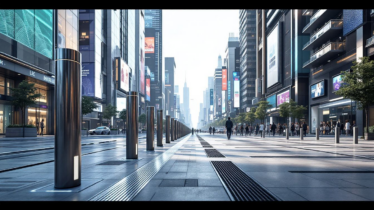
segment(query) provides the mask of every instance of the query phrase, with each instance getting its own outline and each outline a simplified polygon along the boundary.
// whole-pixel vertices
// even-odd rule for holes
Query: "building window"
[[[0,94],[3,95],[5,94],[5,78],[4,77],[0,77]]]
[[[5,95],[11,96],[12,94],[11,90],[10,89],[10,88],[14,88],[14,80],[8,79],[7,80],[7,94]]]

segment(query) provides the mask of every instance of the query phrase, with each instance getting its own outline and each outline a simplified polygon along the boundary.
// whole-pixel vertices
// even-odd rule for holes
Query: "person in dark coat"
[[[228,121],[227,119],[225,126],[227,131],[227,136],[228,140],[230,139],[232,131],[233,125],[232,120],[231,122],[230,117],[228,117]]]
[[[291,136],[293,136],[294,135],[295,127],[294,123],[292,123],[291,128]]]
[[[276,127],[275,123],[273,122],[272,126],[271,124],[271,129],[273,133],[273,137],[275,135]]]
[[[245,136],[247,136],[249,132],[249,125],[246,125],[245,130]]]
[[[212,127],[210,125],[209,130],[210,136],[212,132]]]
[[[215,127],[213,127],[213,136],[215,132],[216,131]]]
[[[307,126],[306,122],[304,120],[303,125],[302,127],[303,129],[304,136],[306,136]]]
[[[241,136],[243,136],[243,132],[244,128],[242,124],[241,126],[240,128],[240,132]]]

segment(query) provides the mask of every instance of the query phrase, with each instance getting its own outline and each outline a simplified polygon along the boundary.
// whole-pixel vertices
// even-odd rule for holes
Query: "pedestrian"
[[[39,122],[37,118],[36,123],[37,135],[39,135]]]
[[[346,132],[346,136],[350,134],[350,127],[351,127],[349,122],[350,121],[346,120],[345,127],[344,128]]]
[[[296,135],[299,136],[300,128],[299,124],[296,122],[295,125]]]
[[[228,117],[228,119],[225,124],[225,126],[227,130],[227,136],[228,140],[229,140],[231,136],[231,132],[233,132],[231,130],[233,126],[233,124],[231,120],[230,121],[230,117]]]
[[[345,125],[343,121],[340,126],[340,134],[344,134],[344,131]]]
[[[259,131],[262,138],[263,136],[264,129],[264,125],[262,122],[259,127]]]
[[[210,136],[212,132],[212,127],[210,125],[209,130]]]
[[[257,135],[259,131],[259,124],[257,122],[255,129],[255,134],[257,137]]]
[[[279,136],[280,136],[282,132],[282,128],[283,129],[281,124],[279,123],[278,122],[279,127],[278,125]]]
[[[239,128],[238,129],[238,125],[236,125],[235,130],[236,136],[237,136]]]
[[[247,136],[249,132],[249,125],[247,124],[245,128],[245,136]]]
[[[273,137],[275,134],[276,126],[274,122],[273,123],[271,127],[273,133]]]
[[[216,131],[215,127],[213,127],[213,136],[215,132]]]
[[[303,130],[304,136],[306,136],[307,126],[306,122],[304,120],[303,124],[303,128],[302,126]]]
[[[325,127],[325,131],[326,135],[329,135],[330,131],[330,126],[328,122],[327,122]]]
[[[41,131],[40,135],[43,136],[44,124],[44,119],[42,119],[41,123],[40,127],[41,125]]]
[[[267,130],[267,132],[270,138],[270,134],[271,126],[269,123],[266,128]]]
[[[292,121],[291,128],[291,136],[294,136],[295,126],[293,122]]]
[[[243,123],[240,127],[240,135],[243,136],[243,129],[244,131]]]

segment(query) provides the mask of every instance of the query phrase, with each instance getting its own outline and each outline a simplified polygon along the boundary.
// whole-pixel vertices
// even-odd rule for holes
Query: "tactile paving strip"
[[[278,201],[279,199],[275,196],[269,192],[259,184],[256,182],[241,170],[234,164],[230,161],[211,161],[212,164],[216,172],[217,173],[229,194],[232,200],[237,201]]]

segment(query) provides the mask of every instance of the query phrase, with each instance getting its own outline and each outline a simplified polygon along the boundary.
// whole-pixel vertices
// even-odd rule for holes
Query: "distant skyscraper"
[[[222,106],[226,105],[224,106],[226,107],[222,107],[222,111],[227,113],[228,115],[226,116],[234,115],[233,118],[235,115],[234,102],[234,91],[233,72],[235,71],[239,71],[239,59],[240,61],[239,54],[239,50],[235,50],[240,47],[239,46],[239,38],[234,36],[234,32],[229,34],[228,44],[225,53],[226,51],[226,58],[225,56],[226,63],[227,64],[223,66],[226,66],[227,72],[227,90],[224,92],[226,96],[222,96],[223,100],[222,101]]]
[[[175,108],[174,103],[175,105],[174,96],[175,93],[174,88],[174,77],[176,69],[175,58],[173,57],[165,57],[165,88],[168,90],[170,90],[171,96],[168,101],[168,106],[164,108],[166,109],[164,110],[168,110],[168,114],[173,118],[176,116],[174,114],[176,106]]]
[[[222,66],[222,59],[220,54],[218,57],[218,64],[217,68],[221,68]]]
[[[183,102],[184,110],[185,122],[187,126],[191,126],[190,117],[189,99],[189,88],[187,87],[186,80],[185,81],[183,89]]]

